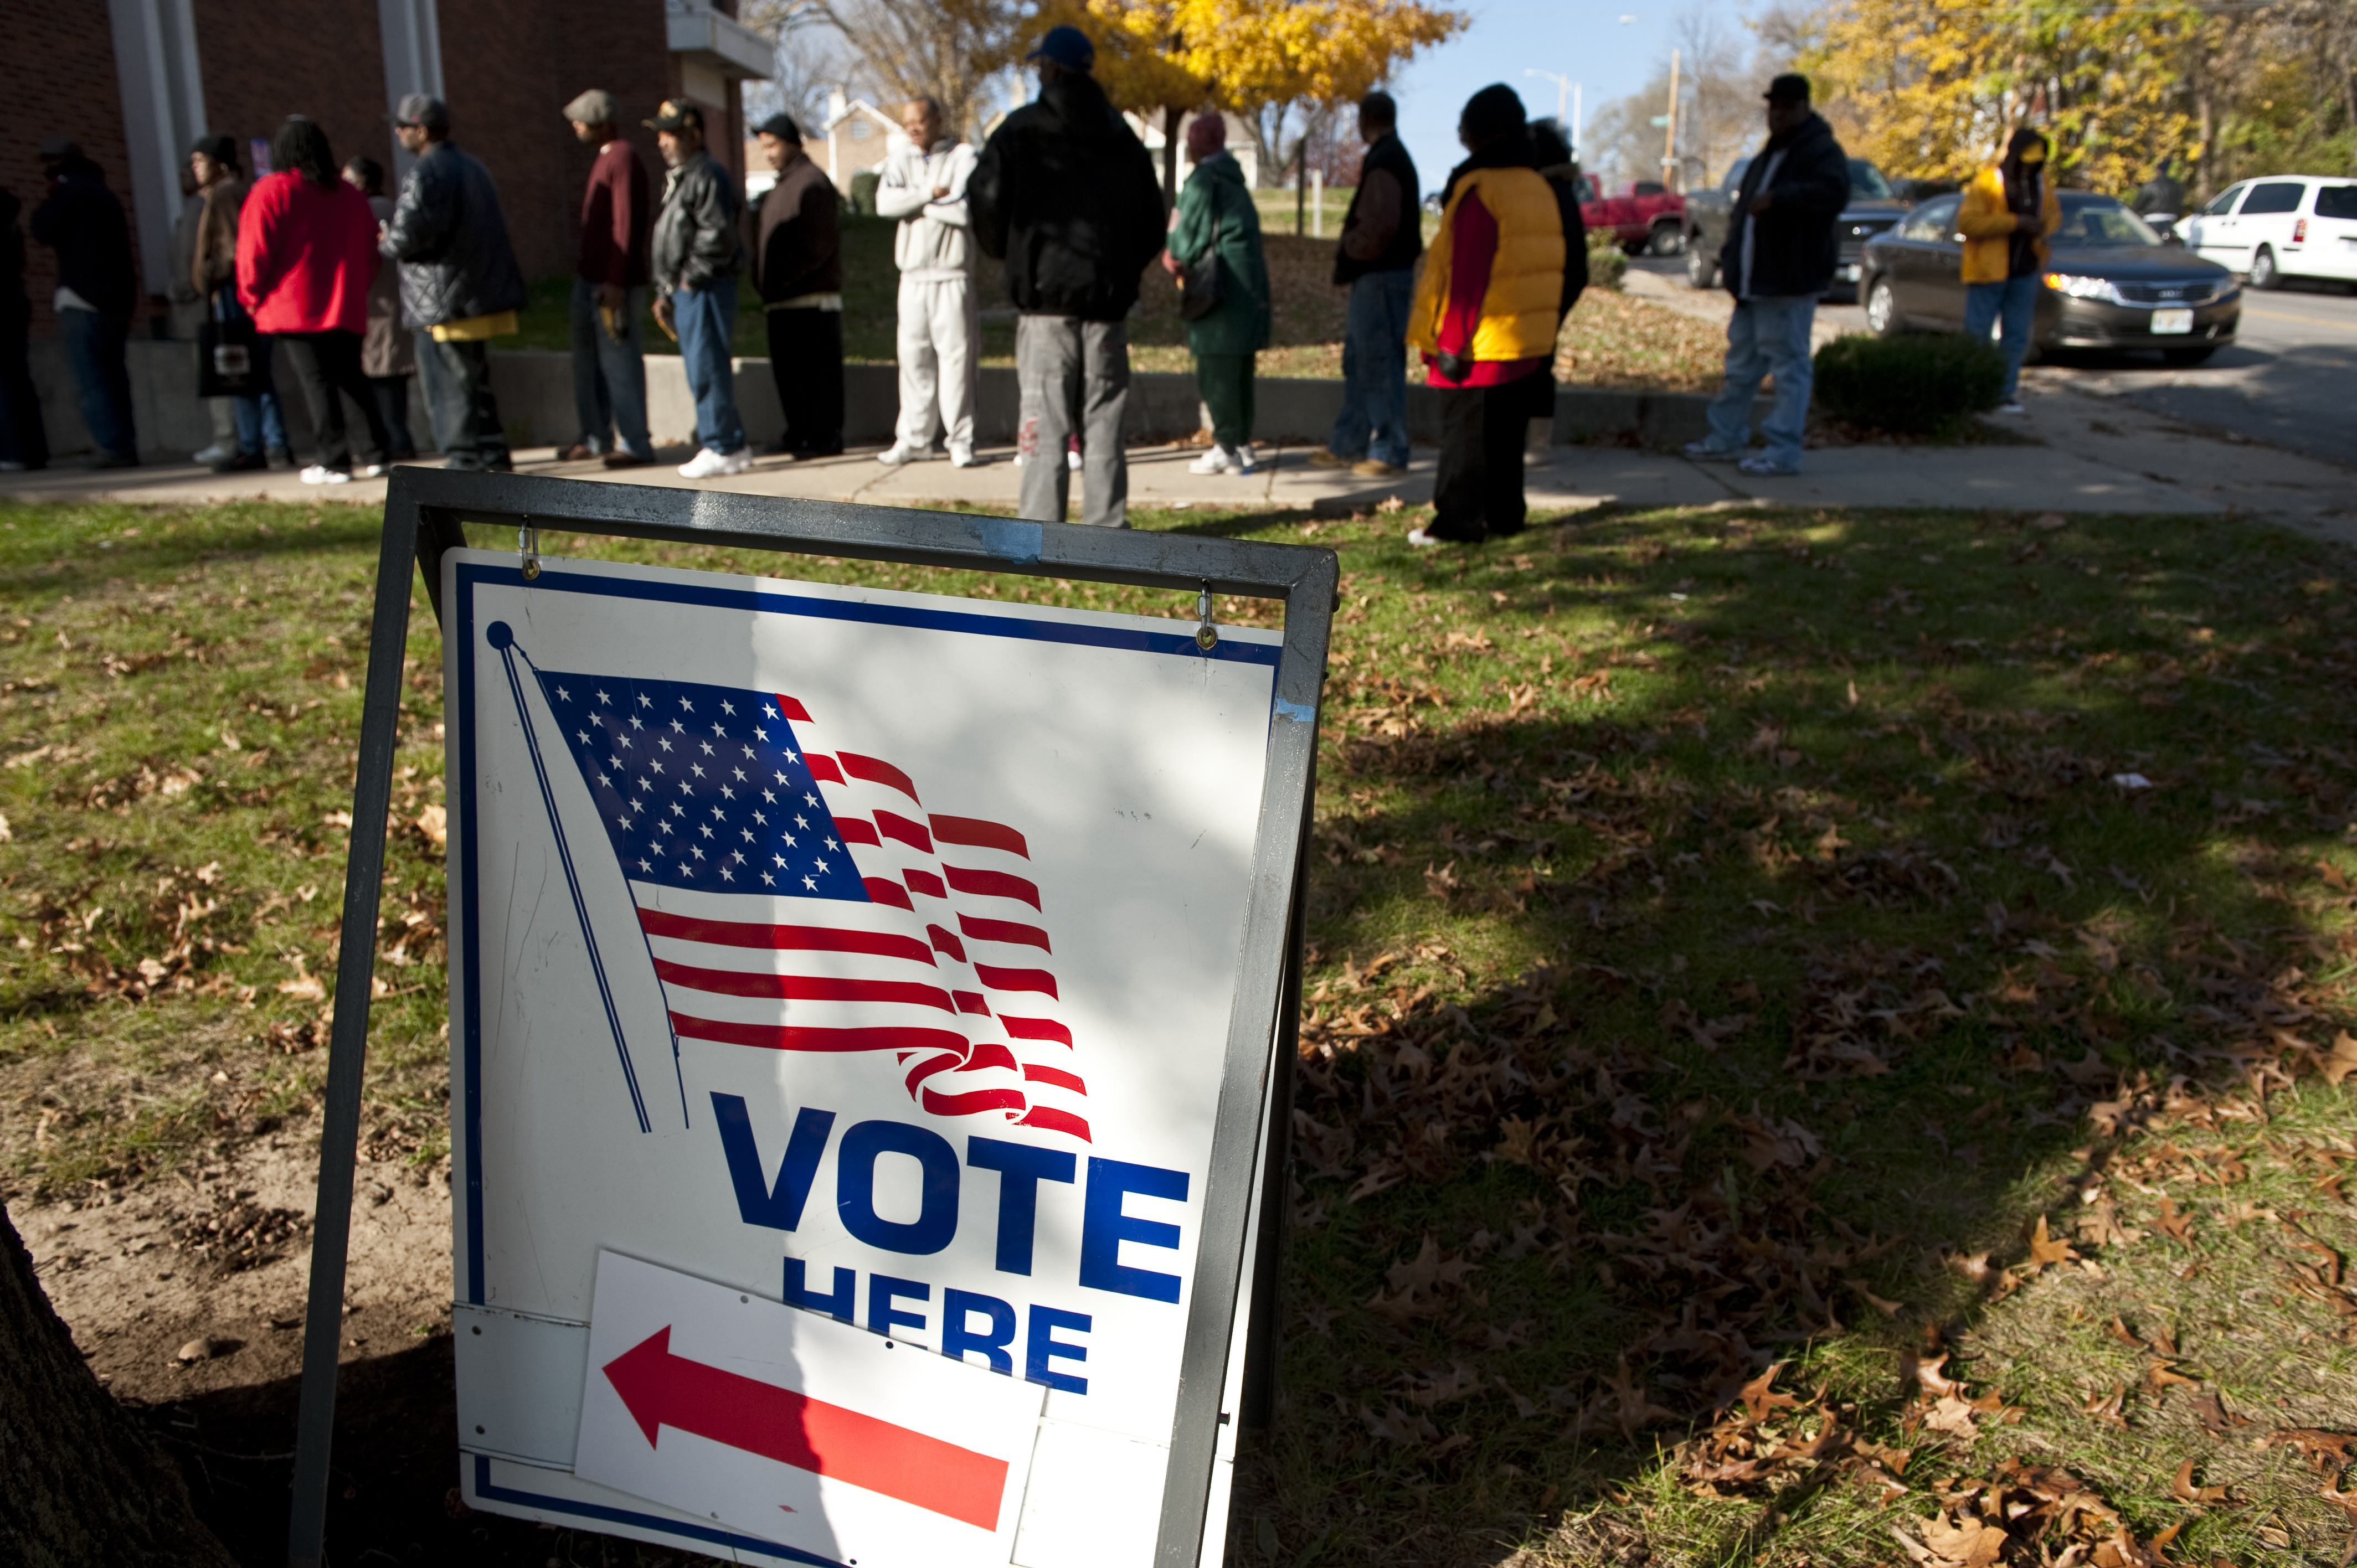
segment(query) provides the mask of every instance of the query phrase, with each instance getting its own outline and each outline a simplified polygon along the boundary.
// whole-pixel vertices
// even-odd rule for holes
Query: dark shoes
[[[799,446],[791,449],[786,455],[792,460],[798,462],[842,456],[845,450],[844,446],[839,440],[829,444],[816,444]]]
[[[594,460],[605,455],[599,450],[592,447],[587,441],[577,441],[557,452],[555,460],[563,462],[583,462]]]
[[[217,475],[242,472],[265,471],[270,466],[264,454],[257,452],[238,452],[210,466],[210,471]]]
[[[494,456],[487,457],[466,455],[455,455],[447,457],[440,466],[444,470],[468,472],[512,472],[511,459],[503,452]]]
[[[273,447],[267,451],[266,467],[273,470],[294,470],[301,467],[291,451],[285,447]]]
[[[634,454],[623,448],[603,455],[602,465],[608,469],[623,469],[650,466],[655,461],[651,456]]]
[[[85,467],[91,469],[115,469],[138,467],[139,459],[135,456],[102,450],[87,459]]]

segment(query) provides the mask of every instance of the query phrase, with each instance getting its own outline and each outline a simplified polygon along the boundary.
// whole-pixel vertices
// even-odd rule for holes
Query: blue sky
[[[1401,108],[1401,133],[1426,188],[1434,187],[1463,155],[1454,135],[1458,112],[1471,93],[1496,81],[1515,88],[1534,116],[1555,113],[1558,89],[1553,81],[1523,75],[1528,68],[1551,71],[1584,84],[1585,114],[1590,124],[1601,105],[1641,88],[1652,71],[1666,62],[1674,12],[1668,6],[1640,0],[1458,0],[1458,6],[1473,16],[1472,27],[1448,43],[1418,58],[1393,85]]]

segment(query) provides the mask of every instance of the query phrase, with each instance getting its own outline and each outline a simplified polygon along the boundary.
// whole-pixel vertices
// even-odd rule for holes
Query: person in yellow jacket
[[[1429,386],[1445,392],[1433,521],[1408,535],[1411,545],[1474,542],[1520,532],[1526,517],[1522,455],[1530,420],[1553,413],[1552,360],[1566,299],[1566,227],[1555,190],[1539,172],[1523,106],[1511,87],[1496,83],[1473,95],[1460,115],[1459,138],[1470,155],[1448,177],[1440,225],[1427,251],[1409,313],[1409,341],[1422,351]]]
[[[2045,237],[2060,230],[2060,203],[2045,168],[2050,146],[2043,134],[2024,125],[2012,134],[2001,163],[1984,170],[1969,184],[1956,220],[1963,235],[1962,278],[1968,287],[1964,327],[1967,337],[1985,341],[1998,326],[2006,371],[1999,413],[2023,413],[2018,395],[2019,374],[2033,333],[2035,309],[2050,250]]]

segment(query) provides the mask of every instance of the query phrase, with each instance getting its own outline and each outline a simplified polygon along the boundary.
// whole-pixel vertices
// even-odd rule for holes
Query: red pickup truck
[[[1609,231],[1628,253],[1675,254],[1683,248],[1684,226],[1684,199],[1656,181],[1636,181],[1616,194],[1606,196],[1592,176],[1582,175],[1579,181],[1582,218],[1590,237]]]

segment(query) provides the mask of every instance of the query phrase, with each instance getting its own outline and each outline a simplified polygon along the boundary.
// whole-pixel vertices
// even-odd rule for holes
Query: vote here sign
[[[1191,622],[554,559],[527,582],[514,554],[457,550],[442,557],[450,759],[456,1318],[465,1494],[471,1505],[769,1563],[1116,1568],[1149,1561],[1158,1520],[1272,720],[1279,635],[1227,628],[1206,651]]]

